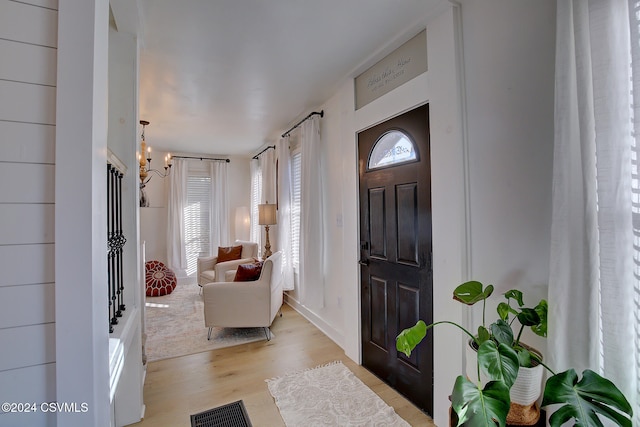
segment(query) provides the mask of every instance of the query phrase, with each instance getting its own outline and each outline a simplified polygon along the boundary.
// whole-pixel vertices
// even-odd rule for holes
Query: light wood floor
[[[283,305],[283,317],[277,317],[271,327],[275,336],[270,342],[264,341],[149,363],[144,389],[144,399],[146,411],[144,420],[134,426],[173,427],[190,426],[190,415],[242,399],[254,427],[268,427],[285,426],[264,379],[278,377],[291,372],[313,367],[339,359],[359,378],[376,393],[404,419],[413,426],[434,426],[430,418],[368,371],[347,358],[342,349],[289,306]]]

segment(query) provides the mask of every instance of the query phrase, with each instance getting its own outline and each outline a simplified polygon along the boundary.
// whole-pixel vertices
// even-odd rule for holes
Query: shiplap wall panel
[[[6,0],[0,0],[0,38],[8,40],[16,41],[44,46],[57,47],[57,26],[58,12],[47,8],[34,6],[23,3]]]
[[[5,40],[0,39],[0,58],[11,58],[11,60],[6,60],[0,61],[0,79],[54,86],[56,85],[57,68],[57,49]]]
[[[5,204],[0,206],[0,213],[2,216],[2,221],[0,221],[0,245],[30,244],[41,243],[54,243],[54,205],[36,204]]]
[[[55,307],[48,302],[55,300],[55,288],[53,283],[46,284],[0,287],[0,324],[4,328],[10,328],[28,325],[41,325],[47,323],[55,322]],[[28,305],[29,311],[23,308]]]
[[[6,163],[0,162],[0,199],[5,203],[53,203],[55,198],[55,169],[54,165],[42,164],[18,163]],[[16,179],[16,177],[28,177],[28,179]]]
[[[0,269],[3,273],[0,282],[0,397],[5,401],[42,403],[56,401],[55,270],[55,204],[55,129],[56,109],[58,0],[0,0]],[[33,415],[15,414],[0,414],[0,427],[7,425],[21,425],[56,426],[56,415],[39,412]]]
[[[37,244],[35,245],[14,245],[0,246],[0,271],[2,271],[2,275],[0,275],[0,289],[4,286],[29,285],[34,284],[53,283],[55,279],[55,248],[54,244]],[[49,303],[53,308],[53,300]]]
[[[55,383],[56,380],[55,363],[44,364],[46,365],[33,366],[28,368],[18,369],[0,372],[0,391],[4,385],[10,385],[10,393],[5,393],[1,395],[6,401],[9,397],[17,402],[51,402],[56,400]],[[56,417],[39,411],[37,414],[30,415],[27,419],[24,414],[0,414],[0,426],[56,426]]]
[[[30,426],[47,427],[57,427],[57,417],[55,413],[39,411],[38,412],[26,414],[22,413],[16,413],[0,414],[0,427]],[[43,402],[48,402],[56,399],[51,399]]]
[[[0,121],[0,134],[2,137],[0,140],[0,160],[6,162],[48,163],[52,165],[55,161],[55,126],[49,125],[40,125],[28,123],[10,122],[6,122]]]
[[[0,120],[32,123],[49,124],[55,124],[56,110],[56,88],[54,87],[29,84],[17,82],[0,80],[0,116]]]
[[[11,398],[22,402],[31,401],[34,399],[38,402],[47,402],[55,400],[55,362],[37,366],[0,372],[0,384],[12,384]],[[36,424],[15,424],[13,425],[38,425]],[[7,395],[1,396],[6,397]]]
[[[55,323],[33,325],[0,329],[0,341],[3,345],[3,349],[0,353],[0,370],[15,369],[55,362]]]

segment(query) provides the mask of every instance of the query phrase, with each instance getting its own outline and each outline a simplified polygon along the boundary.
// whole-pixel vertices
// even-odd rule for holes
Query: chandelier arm
[[[170,172],[170,169],[166,168],[165,167],[165,172],[162,172],[158,170],[154,169],[148,169],[147,172],[153,172],[162,178],[164,178],[168,176]]]

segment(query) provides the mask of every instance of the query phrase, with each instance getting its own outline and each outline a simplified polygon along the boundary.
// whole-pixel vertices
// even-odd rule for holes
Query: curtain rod
[[[269,149],[274,149],[277,147],[275,145],[271,146],[268,146],[251,158],[254,159],[258,159],[261,154],[262,154]]]
[[[318,115],[322,118],[324,114],[324,113],[323,109],[319,112],[313,112],[297,123],[290,129],[280,136],[283,138],[290,134],[291,130],[292,131],[305,121],[314,115]]]
[[[174,158],[192,159],[207,160],[224,161],[228,163],[230,162],[230,159],[215,158],[205,157],[182,156],[177,155],[171,157]]]

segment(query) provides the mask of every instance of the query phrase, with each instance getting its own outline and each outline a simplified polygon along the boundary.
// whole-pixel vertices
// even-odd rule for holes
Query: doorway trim
[[[351,110],[343,116],[342,136],[352,144],[343,160],[347,189],[343,195],[344,223],[345,229],[353,227],[354,231],[345,234],[345,253],[344,276],[349,288],[343,293],[344,335],[344,349],[348,357],[362,364],[361,348],[360,299],[359,244],[359,202],[353,200],[358,190],[357,133],[426,103],[430,104],[432,179],[434,290],[434,319],[450,318],[463,323],[462,311],[451,297],[454,287],[468,278],[471,272],[469,255],[470,239],[468,169],[464,91],[464,79],[460,6],[456,2],[445,1],[447,8],[437,15],[426,18],[429,70],[357,111]],[[456,376],[463,370],[463,340],[445,329],[434,330],[434,419],[437,424],[448,424],[448,395]],[[340,104],[344,110],[354,102],[345,95]],[[447,348],[447,352],[438,352],[437,348]]]

